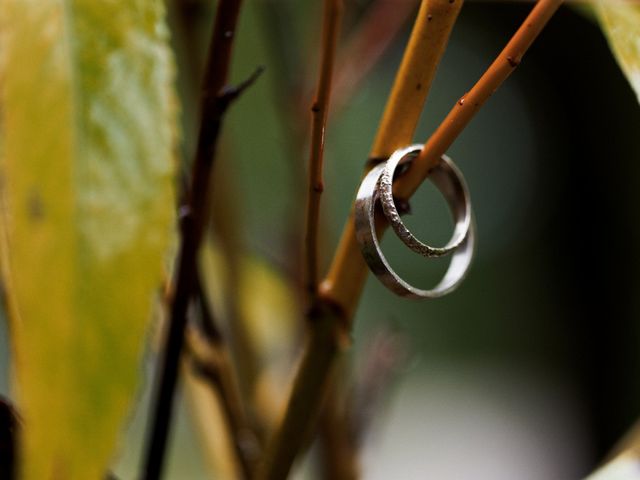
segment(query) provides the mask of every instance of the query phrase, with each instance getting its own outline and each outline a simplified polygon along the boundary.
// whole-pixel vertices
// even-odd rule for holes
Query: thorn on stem
[[[255,83],[265,70],[265,67],[261,65],[257,67],[253,73],[248,78],[236,85],[228,85],[222,89],[218,96],[222,112],[224,112],[232,102],[238,98],[243,92]]]

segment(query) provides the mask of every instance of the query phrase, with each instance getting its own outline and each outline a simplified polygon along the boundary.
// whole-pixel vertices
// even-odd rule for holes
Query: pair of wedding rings
[[[364,178],[359,189],[355,203],[355,218],[356,236],[365,260],[372,271],[385,286],[400,296],[412,298],[438,298],[454,290],[465,277],[473,258],[475,239],[475,227],[468,188],[461,172],[449,157],[443,155],[431,172],[429,178],[445,198],[453,214],[455,225],[452,237],[444,247],[432,247],[418,240],[408,229],[402,221],[394,201],[392,189],[394,177],[399,166],[409,164],[422,150],[422,145],[417,144],[395,151],[387,161],[374,167]],[[391,267],[382,252],[376,232],[375,215],[378,201],[388,222],[400,240],[412,250],[426,257],[437,257],[452,254],[448,269],[440,282],[433,289],[425,290],[414,287],[401,278]]]

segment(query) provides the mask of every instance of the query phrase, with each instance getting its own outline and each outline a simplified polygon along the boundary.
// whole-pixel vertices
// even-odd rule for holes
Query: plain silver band
[[[426,257],[437,257],[442,256],[458,248],[464,240],[470,227],[472,214],[469,192],[466,183],[462,174],[449,157],[443,155],[438,163],[431,171],[429,177],[438,188],[445,198],[454,216],[455,226],[451,239],[444,247],[433,247],[422,242],[415,237],[403,223],[397,210],[393,197],[393,184],[394,174],[399,164],[413,160],[422,149],[422,144],[417,144],[397,150],[390,156],[379,178],[378,192],[383,211],[391,226],[403,243],[412,250]]]
[[[388,263],[381,250],[375,229],[375,206],[377,199],[377,192],[378,180],[385,166],[383,163],[371,169],[362,182],[356,198],[354,210],[355,218],[356,237],[360,245],[363,256],[370,269],[386,287],[401,296],[409,298],[437,298],[445,295],[455,289],[465,277],[473,257],[475,241],[475,225],[472,218],[465,239],[453,253],[449,266],[443,278],[433,289],[427,290],[418,289],[409,284],[397,275]],[[435,177],[433,182],[440,188]]]

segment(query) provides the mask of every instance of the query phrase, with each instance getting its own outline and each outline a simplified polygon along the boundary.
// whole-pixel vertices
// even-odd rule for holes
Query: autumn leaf
[[[595,3],[596,14],[607,37],[614,54],[621,68],[640,100],[640,4],[630,0],[600,0]]]
[[[152,305],[161,280],[166,249],[172,232],[174,203],[172,186],[176,137],[176,103],[173,91],[174,70],[162,0],[122,2],[87,0],[0,0],[1,64],[3,226],[2,268],[9,301],[17,403],[23,422],[21,479],[102,479],[114,452],[119,432],[136,390],[145,335]]]

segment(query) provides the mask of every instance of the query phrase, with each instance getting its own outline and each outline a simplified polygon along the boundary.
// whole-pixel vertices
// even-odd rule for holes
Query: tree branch
[[[342,0],[324,0],[321,64],[319,74],[316,97],[312,106],[312,126],[309,169],[309,175],[305,237],[306,271],[306,289],[313,300],[317,294],[318,276],[318,232],[320,201],[323,190],[323,162],[325,131],[328,113],[334,63],[343,7]]]
[[[365,172],[375,164],[387,158],[393,151],[410,143],[417,125],[435,73],[462,5],[461,0],[423,0],[404,56],[397,75],[370,153],[370,160],[365,167]],[[328,274],[320,286],[320,295],[329,303],[339,306],[345,319],[352,318],[368,273],[368,269],[361,255],[355,236],[353,217],[349,216]]]
[[[519,64],[526,51],[561,4],[563,0],[540,0],[500,54],[469,92],[460,99],[426,143],[422,151],[412,164],[408,172],[400,179],[394,187],[394,194],[403,199],[407,199],[413,194],[428,175],[431,169],[464,129],[481,107],[515,69]]]
[[[234,37],[241,4],[241,0],[219,0],[203,83],[200,126],[195,157],[192,167],[190,187],[181,216],[181,241],[176,272],[175,288],[170,307],[169,327],[165,342],[155,390],[155,402],[153,406],[143,476],[147,480],[156,480],[161,477],[177,379],[187,317],[187,310],[195,284],[197,255],[205,225],[207,200],[209,195],[210,176],[214,161],[214,155],[223,115],[230,102],[235,96],[223,90],[227,80]]]
[[[359,250],[355,235],[353,215],[348,220],[328,275],[321,285],[310,338],[297,373],[285,417],[267,458],[260,479],[281,479],[286,477],[304,436],[314,427],[322,401],[322,396],[328,384],[337,355],[345,348],[343,339],[348,338],[354,314],[368,271]],[[461,5],[459,1],[425,0],[422,5],[372,149],[370,165],[383,160],[396,149],[410,142],[423,105],[416,98],[424,100]],[[516,64],[563,0],[540,0],[497,61],[506,61],[512,70],[512,62]],[[474,113],[492,92],[483,97],[488,85],[497,88],[506,77],[504,67],[490,68],[476,91],[472,89],[462,103],[471,102]],[[415,183],[412,187],[417,187],[428,171],[427,163],[421,159],[420,167],[412,168],[407,174]],[[455,123],[445,121],[445,131],[458,132]],[[454,120],[465,118],[455,116]]]
[[[256,478],[262,480],[281,480],[286,479],[296,457],[315,425],[328,389],[330,374],[338,352],[344,350],[347,339],[342,337],[343,329],[339,327],[339,318],[328,312],[321,314],[316,313],[312,320],[313,324],[309,334],[308,342],[294,382],[293,389],[285,413],[285,417],[268,447],[264,459],[258,469]]]

